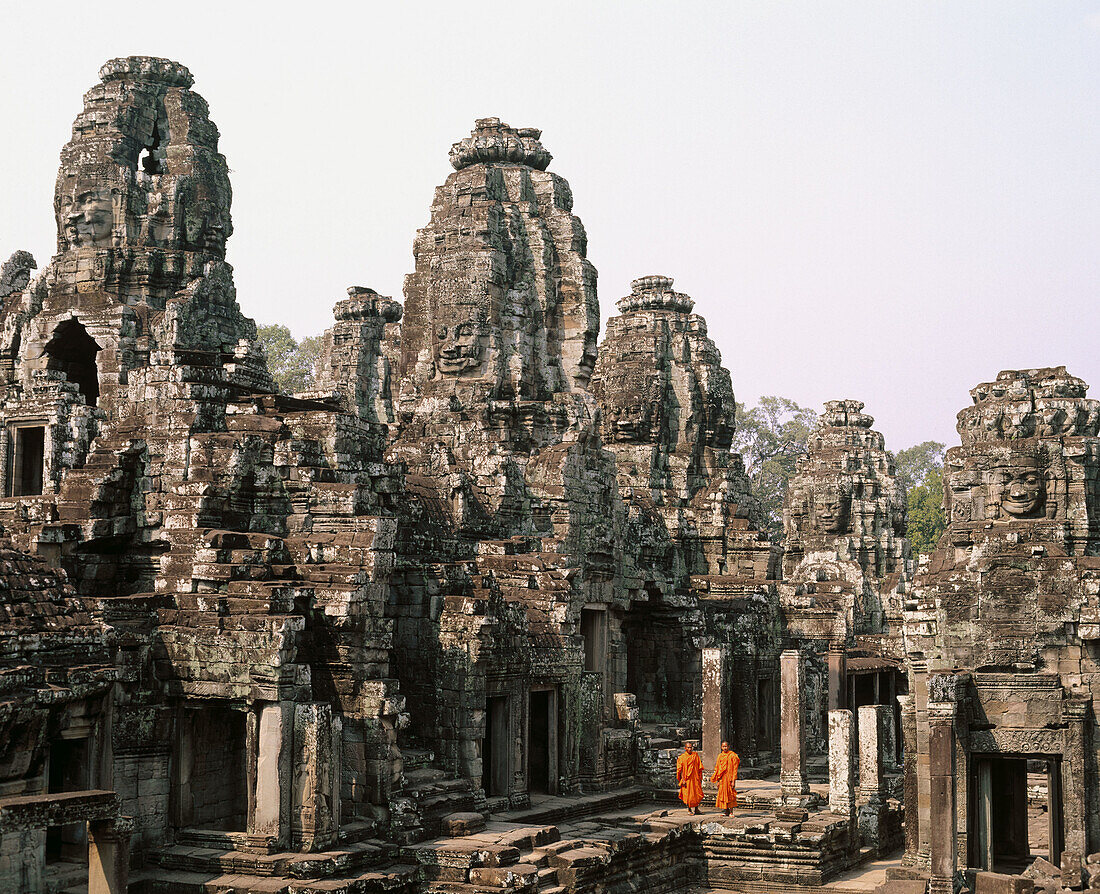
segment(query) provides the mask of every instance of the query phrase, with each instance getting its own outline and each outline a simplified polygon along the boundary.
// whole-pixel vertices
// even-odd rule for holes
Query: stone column
[[[929,760],[928,681],[928,670],[926,661],[910,661],[912,687],[911,694],[915,719],[915,742],[917,813],[919,836],[917,854],[921,865],[926,867],[930,851],[931,778]]]
[[[905,807],[905,862],[916,862],[919,844],[920,815],[917,803],[917,780],[916,715],[912,696],[905,695],[896,697],[901,707],[901,732],[903,748],[903,795]]]
[[[256,711],[256,725],[255,784],[249,833],[257,838],[269,840],[285,848],[289,843],[289,824],[291,796],[292,748],[294,709],[293,702],[261,704]]]
[[[928,830],[931,875],[928,894],[953,894],[958,861],[957,834],[955,741],[956,704],[951,701],[930,701],[928,703],[929,733],[930,803]]]
[[[846,709],[830,710],[828,715],[829,729],[829,806],[832,813],[846,816],[853,821],[856,813],[856,790],[855,783],[856,749],[855,728],[852,712]]]
[[[846,654],[842,651],[832,648],[827,654],[828,676],[828,708],[830,712],[847,707],[847,685]]]
[[[896,715],[894,696],[890,695],[886,704],[882,706],[886,709],[883,713],[882,720],[883,724],[882,733],[883,738],[881,752],[885,771],[896,772],[898,767],[897,752],[897,738]]]
[[[1089,852],[1086,843],[1088,839],[1086,805],[1089,801],[1085,782],[1086,770],[1086,747],[1088,702],[1083,700],[1069,700],[1063,703],[1063,717],[1066,723],[1066,751],[1063,757],[1061,769],[1061,779],[1064,832],[1064,854],[1070,856],[1071,861],[1082,859]]]
[[[101,820],[88,823],[89,840],[88,857],[88,894],[126,894],[128,885],[129,856],[132,821],[127,817],[121,817],[115,820]]]
[[[869,705],[858,708],[860,778],[859,797],[860,802],[859,823],[864,845],[878,851],[881,844],[880,824],[884,801],[883,797],[885,728],[887,715],[891,708],[884,705]]]
[[[809,791],[806,774],[805,737],[805,727],[803,713],[803,704],[805,677],[801,654],[796,650],[784,650],[780,657],[781,697],[781,790],[783,801],[801,803]]]
[[[729,684],[727,677],[728,672],[726,650],[720,648],[703,648],[702,653],[702,759],[704,767],[713,769],[720,750],[721,742],[727,740],[729,732],[726,728],[726,719],[728,715]]]
[[[291,812],[291,827],[292,843],[307,851],[323,850],[335,842],[339,829],[339,813],[342,743],[342,725],[339,717],[334,715],[328,703],[295,704],[294,725],[293,808]]]

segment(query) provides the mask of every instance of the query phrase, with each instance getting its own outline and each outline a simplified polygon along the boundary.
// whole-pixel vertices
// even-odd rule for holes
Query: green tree
[[[934,549],[940,536],[946,528],[946,524],[942,507],[943,495],[943,473],[942,466],[929,472],[922,483],[911,488],[907,493],[908,515],[908,535],[914,555],[927,554]]]
[[[742,403],[737,404],[737,429],[733,446],[743,457],[755,496],[760,500],[767,515],[766,528],[774,540],[782,535],[782,509],[788,482],[795,472],[798,457],[807,451],[810,436],[817,426],[817,414],[811,409],[802,407],[791,399],[775,396],[763,396],[756,407],[747,410]]]
[[[930,473],[938,469],[942,470],[945,446],[942,442],[926,441],[899,452],[894,456],[898,481],[907,492],[914,487],[924,483]]]
[[[927,441],[898,452],[895,459],[898,484],[906,489],[908,515],[908,535],[914,555],[931,553],[946,526],[942,505],[943,497],[943,460],[945,444],[933,441]]]
[[[305,337],[300,342],[296,341],[287,327],[280,324],[265,324],[257,327],[257,343],[264,347],[270,372],[280,390],[286,394],[309,390],[315,383],[315,368],[321,352],[321,336]]]

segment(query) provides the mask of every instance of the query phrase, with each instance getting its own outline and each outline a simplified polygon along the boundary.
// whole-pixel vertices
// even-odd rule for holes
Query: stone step
[[[209,872],[199,872],[184,870],[146,869],[130,872],[129,887],[130,892],[145,894],[257,894],[286,894],[292,890],[295,894],[413,894],[418,890],[416,866],[404,864],[394,864],[367,871],[314,880],[288,880],[285,885],[268,877],[223,873],[212,876]]]
[[[406,782],[405,789],[414,789],[419,787],[424,784],[433,783],[447,779],[448,774],[444,770],[428,766],[424,766],[414,769],[409,769],[406,762],[403,774]]]
[[[171,870],[203,871],[218,874],[236,874],[262,877],[327,878],[351,871],[361,872],[382,862],[390,851],[390,846],[381,841],[369,839],[347,843],[329,851],[307,854],[288,852],[269,854],[253,854],[232,850],[181,844],[155,849],[148,854],[146,862]]]
[[[405,775],[408,776],[410,772],[431,767],[434,761],[435,755],[432,750],[425,748],[401,747],[402,758],[405,770]]]
[[[612,792],[565,798],[553,797],[523,810],[497,812],[490,818],[495,821],[526,824],[553,825],[578,818],[622,810],[632,807],[652,797],[650,790],[642,787],[633,787]]]

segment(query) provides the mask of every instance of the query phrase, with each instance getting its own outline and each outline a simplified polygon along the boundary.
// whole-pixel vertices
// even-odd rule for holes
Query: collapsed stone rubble
[[[905,843],[905,857],[889,884],[947,891],[970,870],[1043,870],[1032,856],[1028,805],[1044,804],[1047,858],[1068,888],[1099,878],[1093,660],[1100,634],[1097,499],[1099,405],[1064,368],[1012,372],[976,389],[946,463],[948,530],[929,562],[916,570],[906,538],[906,502],[889,453],[859,400],[830,401],[787,493],[783,542],[772,542],[733,439],[737,419],[731,378],[694,302],[662,274],[636,278],[600,344],[596,276],[570,190],[536,131],[485,118],[449,152],[454,171],[436,192],[400,302],[358,285],[335,305],[311,392],[280,394],[248,318],[241,313],[224,247],[232,232],[230,183],[216,128],[184,65],[137,55],[104,64],[63,151],[56,187],[57,253],[43,269],[23,250],[0,268],[0,814],[0,889],[13,890],[338,892],[680,890],[695,885],[754,892],[774,883],[809,889]],[[735,815],[670,813],[676,755],[683,739],[696,740],[709,771],[724,740],[740,754],[742,786]],[[996,872],[969,872],[976,885],[997,884]]]

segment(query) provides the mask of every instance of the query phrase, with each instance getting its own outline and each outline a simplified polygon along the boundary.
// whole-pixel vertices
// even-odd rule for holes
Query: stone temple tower
[[[801,457],[785,498],[783,582],[779,589],[781,609],[792,644],[800,648],[807,663],[808,704],[832,708],[884,705],[896,716],[895,695],[905,687],[899,670],[901,602],[912,579],[912,565],[906,531],[906,494],[896,479],[893,461],[862,402],[854,400],[827,401],[818,430],[811,436],[808,452]],[[816,710],[807,717],[809,744],[813,751],[824,751],[827,726],[824,711]]]
[[[524,480],[531,453],[584,436],[590,431],[595,413],[587,387],[594,362],[599,319],[595,269],[586,257],[587,238],[581,221],[572,213],[572,192],[562,176],[545,171],[551,159],[534,128],[511,128],[496,118],[479,119],[471,136],[451,146],[450,159],[455,171],[436,192],[429,224],[419,232],[414,245],[415,271],[406,278],[397,405],[398,423],[393,455],[433,481],[459,524],[498,524],[508,531],[524,530],[529,501]]]
[[[1028,857],[1035,820],[1029,820],[1029,804],[1045,801],[1044,828],[1052,863],[1072,866],[1097,846],[1097,741],[1096,702],[1100,689],[1097,658],[1100,653],[1100,402],[1086,397],[1087,383],[1060,367],[1007,371],[971,390],[973,404],[957,414],[961,445],[947,451],[944,504],[948,525],[927,565],[920,568],[904,619],[912,695],[905,705],[907,864],[932,873],[933,890],[945,890],[957,870],[967,866],[1000,870]]]
[[[591,387],[600,405],[602,440],[616,456],[620,484],[629,492],[635,515],[653,511],[661,517],[668,535],[681,543],[691,559],[687,573],[740,574],[768,578],[770,549],[761,543],[759,510],[739,456],[730,449],[734,432],[735,402],[730,376],[713,341],[708,336],[705,318],[693,312],[695,302],[688,295],[672,290],[673,278],[653,275],[633,280],[631,294],[617,301],[620,314],[610,319]],[[643,564],[652,568],[659,556],[643,556]]]

